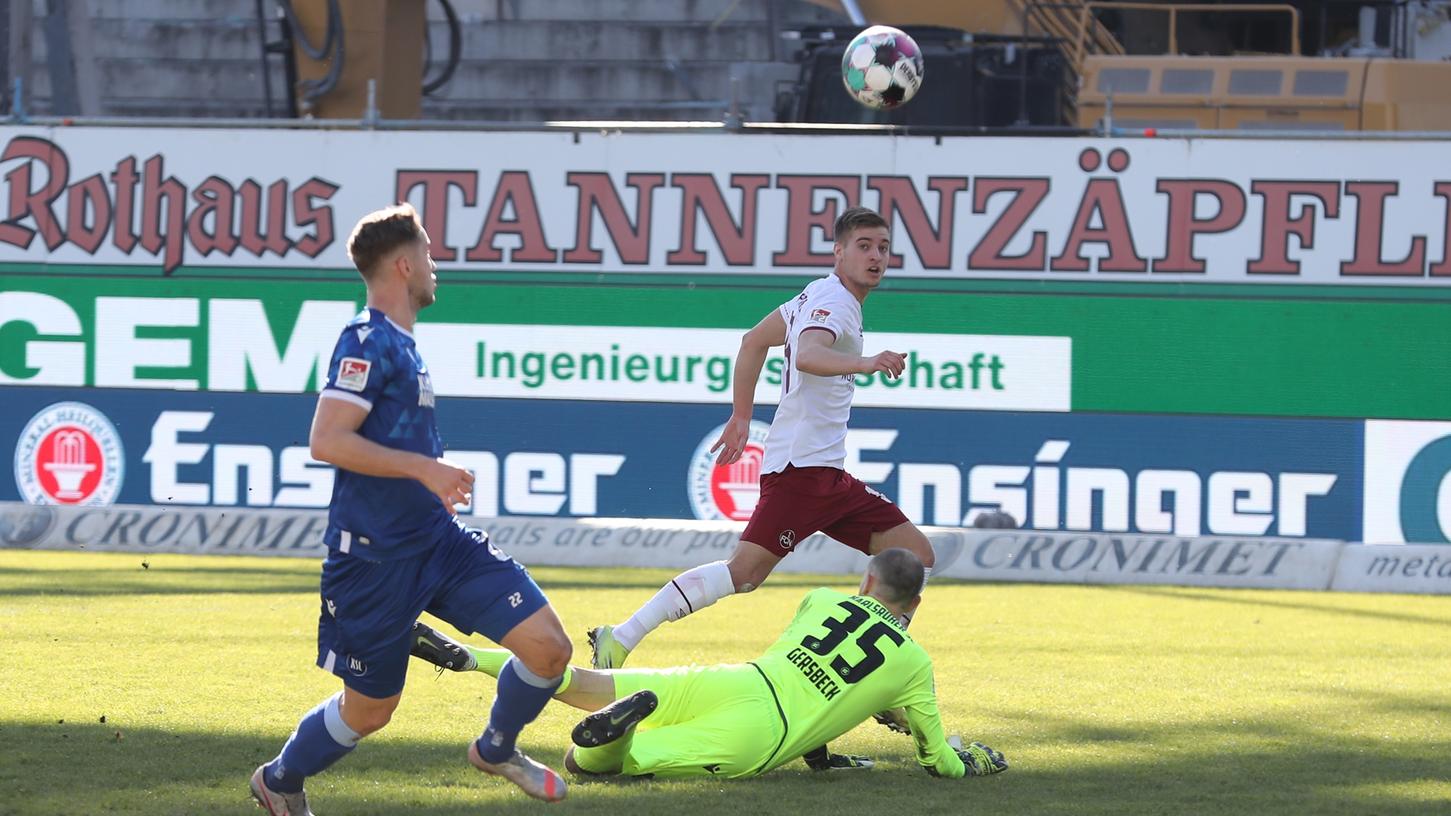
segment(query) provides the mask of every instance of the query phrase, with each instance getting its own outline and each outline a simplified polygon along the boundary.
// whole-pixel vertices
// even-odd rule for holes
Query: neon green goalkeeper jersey
[[[786,725],[786,738],[761,772],[775,768],[835,739],[877,713],[891,708],[904,707],[913,733],[919,763],[944,777],[959,778],[965,774],[963,762],[947,743],[938,710],[931,661],[924,649],[914,642],[891,612],[873,598],[821,588],[808,593],[785,632],[756,664],[770,682]]]

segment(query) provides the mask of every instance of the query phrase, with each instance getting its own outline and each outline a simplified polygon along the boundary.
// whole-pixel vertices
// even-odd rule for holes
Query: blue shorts
[[[322,601],[318,637],[318,665],[340,677],[348,688],[372,698],[387,698],[403,690],[410,656],[409,639],[413,622],[425,610],[468,634],[479,633],[497,643],[529,616],[547,605],[547,599],[523,566],[490,544],[486,532],[457,525],[430,551],[398,560],[378,561],[332,549],[324,562],[321,580]]]

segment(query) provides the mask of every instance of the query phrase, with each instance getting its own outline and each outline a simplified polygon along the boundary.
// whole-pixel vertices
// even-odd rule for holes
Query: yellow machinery
[[[1077,109],[1079,126],[1101,127],[1112,98],[1112,124],[1121,128],[1184,128],[1217,130],[1256,129],[1351,131],[1401,130],[1406,131],[1451,130],[1451,64],[1374,58],[1132,56],[1091,55],[1084,59]]]

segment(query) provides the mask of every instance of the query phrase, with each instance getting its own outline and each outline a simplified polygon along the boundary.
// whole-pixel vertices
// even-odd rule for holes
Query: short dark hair
[[[924,566],[916,554],[904,548],[888,548],[873,556],[869,565],[869,573],[875,577],[882,599],[890,603],[905,603],[920,594],[925,578]]]
[[[417,213],[411,204],[401,203],[365,215],[357,224],[349,237],[347,247],[348,255],[365,280],[371,279],[380,260],[406,244],[423,240],[423,229]]]
[[[833,229],[833,240],[838,243],[844,243],[855,230],[866,228],[889,228],[887,221],[877,212],[868,208],[860,207],[854,207],[845,211],[836,219]]]

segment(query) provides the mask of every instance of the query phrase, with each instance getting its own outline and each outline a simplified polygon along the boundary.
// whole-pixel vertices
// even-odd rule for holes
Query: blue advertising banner
[[[846,468],[899,504],[914,522],[950,526],[968,524],[982,510],[1003,509],[1024,527],[1052,530],[1359,539],[1362,527],[1365,424],[1361,421],[1064,413],[1022,413],[860,408],[853,413]],[[0,480],[0,499],[63,504],[168,504],[294,508],[327,506],[333,471],[309,458],[307,438],[315,395],[37,388],[7,389],[0,413],[0,434],[15,440],[13,480]],[[760,408],[746,455],[735,466],[716,468],[708,451],[727,415],[715,405],[527,400],[452,399],[440,401],[439,414],[448,457],[476,472],[473,515],[747,519],[757,499],[760,458],[771,409]]]

